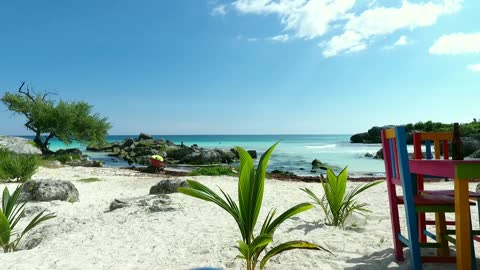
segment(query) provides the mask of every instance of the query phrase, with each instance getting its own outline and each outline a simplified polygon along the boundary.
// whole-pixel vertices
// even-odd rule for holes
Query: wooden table
[[[468,179],[480,179],[480,160],[409,160],[410,169],[411,173],[425,175],[451,178],[454,179],[455,207],[456,241],[456,247],[457,269],[471,269],[471,250],[470,219],[469,196]]]

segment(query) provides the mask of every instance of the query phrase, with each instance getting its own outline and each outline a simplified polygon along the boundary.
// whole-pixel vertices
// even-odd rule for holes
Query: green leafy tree
[[[51,213],[45,214],[45,210],[36,215],[21,232],[16,229],[19,222],[24,216],[24,208],[26,203],[18,203],[17,201],[20,195],[22,188],[21,184],[11,195],[9,191],[5,186],[2,196],[0,214],[0,246],[5,253],[15,251],[20,241],[29,231],[37,226],[41,223],[55,217],[55,215]]]
[[[35,133],[34,141],[43,154],[51,153],[48,148],[49,142],[52,138],[56,138],[65,143],[70,144],[75,140],[84,143],[103,143],[111,126],[107,119],[101,117],[97,114],[91,112],[92,106],[85,102],[69,102],[61,100],[57,102],[49,98],[49,93],[40,94],[31,92],[29,88],[24,89],[25,83],[24,81],[19,88],[17,93],[6,92],[1,99],[10,111],[23,115],[26,119],[25,127]]]
[[[188,180],[189,187],[185,188],[178,188],[179,192],[207,201],[215,203],[230,214],[235,219],[243,239],[238,242],[237,248],[241,254],[237,257],[245,260],[247,265],[247,270],[254,270],[260,260],[260,267],[262,270],[269,259],[285,251],[293,249],[305,249],[326,250],[315,244],[303,241],[292,241],[281,244],[269,250],[261,260],[260,259],[261,254],[273,240],[273,235],[275,231],[284,221],[293,216],[314,207],[309,203],[301,203],[289,209],[274,219],[276,213],[275,209],[269,212],[258,234],[253,234],[261,208],[263,198],[265,177],[268,161],[277,143],[267,150],[262,156],[256,170],[254,168],[254,163],[247,151],[240,147],[236,147],[240,158],[240,172],[238,184],[238,205],[230,196],[220,189],[225,199],[218,195],[207,187],[196,181]]]
[[[348,178],[347,167],[345,167],[339,174],[337,177],[332,170],[327,168],[327,179],[321,182],[324,191],[324,195],[321,199],[314,194],[309,188],[301,189],[308,194],[314,202],[320,206],[324,212],[326,217],[326,224],[334,226],[344,227],[345,222],[350,215],[355,212],[363,215],[364,213],[369,211],[366,207],[367,203],[359,203],[356,199],[357,195],[370,188],[381,183],[383,181],[379,181],[355,186],[350,192],[346,193],[347,182]]]

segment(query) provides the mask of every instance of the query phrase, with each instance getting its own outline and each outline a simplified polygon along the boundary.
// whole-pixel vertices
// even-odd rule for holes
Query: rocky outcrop
[[[236,150],[216,149],[207,149],[198,147],[197,145],[187,146],[183,144],[177,145],[170,141],[161,139],[157,140],[150,135],[142,133],[136,139],[128,138],[122,142],[110,143],[105,145],[97,146],[91,145],[87,147],[87,150],[94,151],[109,152],[109,156],[118,157],[132,164],[150,165],[149,157],[153,155],[161,155],[169,163],[178,163],[196,165],[201,165],[225,163],[230,163],[238,158]]]
[[[15,153],[20,154],[42,154],[39,148],[36,147],[32,140],[24,139],[26,138],[7,136],[0,136],[0,148],[4,148]]]
[[[312,162],[312,170],[321,169],[326,170],[326,168],[325,164],[320,161],[321,160],[315,159]]]
[[[49,201],[58,200],[70,202],[79,202],[79,193],[77,189],[74,184],[68,181],[58,180],[33,180],[31,181],[27,181],[24,185],[20,197],[20,201]]]
[[[386,129],[394,127],[395,126],[389,125],[381,127],[375,126],[370,129],[366,132],[353,135],[350,139],[351,143],[357,143],[376,144],[381,143],[381,131],[382,129]],[[413,144],[413,137],[412,132],[407,132],[407,144]]]
[[[150,188],[150,190],[149,194],[166,194],[175,193],[179,187],[188,187],[188,183],[184,180],[176,179],[166,179],[168,180],[163,180],[159,182],[155,185]]]

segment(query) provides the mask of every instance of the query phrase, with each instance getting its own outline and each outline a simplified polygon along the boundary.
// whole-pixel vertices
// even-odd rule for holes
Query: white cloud
[[[355,0],[235,0],[230,6],[242,14],[271,14],[278,15],[283,28],[289,35],[289,39],[314,39],[322,37],[340,26],[341,33],[333,36],[325,44],[323,54],[327,57],[333,56],[343,53],[350,53],[366,49],[370,43],[374,42],[376,36],[388,35],[400,30],[411,30],[421,27],[426,27],[434,25],[440,16],[457,12],[461,7],[463,0],[433,0],[420,2],[416,0],[402,0],[400,6],[390,7],[380,6],[379,2],[374,0],[364,3],[364,11],[359,14],[354,14],[354,6],[362,4]]]
[[[355,0],[236,0],[233,4],[234,8],[242,13],[263,14],[275,14],[279,15],[281,19],[281,23],[286,31],[292,31],[296,37],[300,38],[311,39],[319,37],[326,33],[331,23],[337,20],[346,19],[346,13],[355,5]]]
[[[468,54],[468,53],[475,54],[480,54],[480,32],[476,33],[467,34],[463,33],[455,33],[441,36],[440,38],[436,40],[434,44],[430,47],[429,52],[431,54],[447,55]]]
[[[368,42],[378,36],[391,34],[399,30],[404,29],[412,30],[419,27],[427,27],[435,24],[439,16],[446,14],[450,14],[459,10],[462,0],[446,0],[441,4],[430,2],[421,4],[411,3],[405,0],[400,7],[377,7],[366,10],[358,16],[352,16],[344,27],[344,32],[331,38],[324,51],[324,55],[333,56],[343,53],[348,53],[359,46],[366,47]],[[350,38],[355,35],[354,39]]]
[[[476,72],[480,72],[480,64],[470,64],[472,65],[468,65],[467,68],[471,71]]]
[[[409,41],[405,35],[403,35],[392,45],[395,46],[404,46],[410,43],[409,42]]]
[[[214,7],[211,12],[210,14],[213,16],[225,16],[227,12],[226,11],[226,7],[228,6],[224,5],[219,5],[215,7]]]
[[[268,38],[272,41],[277,42],[286,42],[290,39],[288,34],[280,34],[282,35],[278,35]]]

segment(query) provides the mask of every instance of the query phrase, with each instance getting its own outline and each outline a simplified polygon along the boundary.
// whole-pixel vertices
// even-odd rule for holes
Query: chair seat
[[[422,192],[431,195],[441,195],[450,196],[454,196],[454,190],[423,190],[425,191],[420,191]],[[480,193],[469,191],[469,197],[472,198],[480,198]]]
[[[418,195],[414,196],[414,202],[416,206],[454,206],[455,202],[454,197],[445,195],[436,195],[425,194],[421,195]],[[400,204],[404,204],[404,201],[403,196],[397,196],[398,202]],[[470,202],[470,205],[475,205],[475,203]]]

